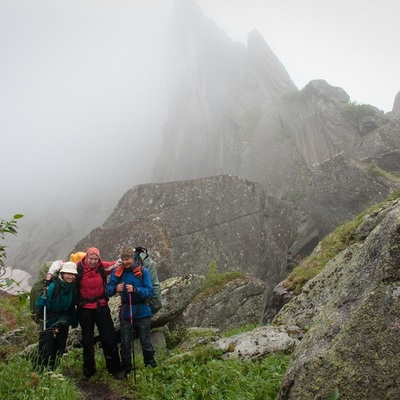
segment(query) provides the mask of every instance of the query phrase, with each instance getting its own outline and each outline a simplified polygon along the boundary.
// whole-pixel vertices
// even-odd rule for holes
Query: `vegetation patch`
[[[290,359],[290,353],[278,353],[272,354],[262,360],[253,361],[225,360],[221,359],[222,351],[211,348],[208,338],[215,335],[214,330],[202,329],[185,329],[171,332],[167,338],[168,348],[157,350],[156,357],[158,365],[155,369],[144,367],[141,353],[135,354],[136,374],[130,373],[127,380],[117,381],[107,372],[101,347],[96,347],[96,356],[97,374],[88,382],[82,381],[82,348],[71,349],[63,356],[59,367],[54,372],[46,370],[42,373],[34,371],[31,357],[18,355],[30,344],[38,342],[37,326],[30,317],[28,303],[24,297],[6,295],[0,298],[0,309],[4,314],[1,322],[3,333],[8,333],[20,328],[22,337],[16,344],[5,343],[1,345],[2,358],[0,362],[0,391],[5,399],[15,399],[44,400],[50,398],[76,400],[84,398],[92,398],[135,399],[217,399],[225,400],[248,399],[274,399],[278,393],[280,384]],[[204,293],[216,293],[230,280],[244,277],[242,273],[218,273],[216,262],[210,262]],[[225,332],[223,336],[227,337],[253,329],[257,325],[251,324]],[[193,343],[189,351],[183,346],[178,346],[183,340]]]
[[[207,274],[204,282],[200,291],[194,298],[192,301],[195,303],[202,301],[220,292],[225,288],[228,283],[237,279],[244,279],[245,275],[241,272],[236,271],[221,273],[217,273],[217,264],[215,260],[212,260],[209,265]]]
[[[8,363],[0,363],[0,388],[1,398],[9,400],[18,400],[25,399],[34,400],[59,399],[78,400],[82,398],[73,381],[58,373],[47,371],[42,374],[32,371],[32,366],[30,361],[21,357],[16,357]]]
[[[363,119],[368,117],[372,117],[376,115],[376,108],[367,104],[361,104],[354,101],[346,104],[343,108],[342,113],[345,118],[357,126]]]
[[[392,174],[384,170],[378,166],[375,160],[372,160],[368,166],[367,171],[369,175],[375,178],[383,178],[389,181],[393,182],[397,182],[399,181],[398,177],[394,174]]]
[[[140,371],[137,377],[137,388],[143,399],[169,399],[173,400],[184,399],[243,400],[253,400],[257,399],[272,400],[276,398],[282,378],[290,359],[290,355],[281,353],[277,354],[272,354],[260,362],[231,360],[223,360],[213,357],[213,352],[205,352],[187,355],[174,363],[169,363],[162,368],[151,370],[145,369]]]
[[[369,116],[374,116],[376,113],[374,109],[374,108],[369,105],[360,103],[353,101],[352,101],[344,105],[343,109],[346,113],[347,115],[350,114],[357,118],[359,120]]]
[[[126,380],[117,381],[107,372],[101,347],[96,347],[96,355],[97,374],[88,382],[82,382],[82,348],[71,349],[62,358],[60,365],[56,371],[34,372],[31,359],[16,355],[25,348],[26,342],[37,342],[37,334],[28,334],[25,343],[13,348],[13,356],[0,363],[0,388],[3,398],[14,400],[27,399],[31,400],[60,399],[104,398],[123,399],[161,399],[199,399],[234,400],[275,399],[291,356],[290,353],[274,353],[261,360],[254,361],[225,360],[221,358],[222,351],[211,348],[206,340],[197,340],[198,344],[189,351],[178,346],[157,350],[156,356],[158,367],[145,369],[140,351],[135,356],[136,374],[131,373]],[[202,329],[187,329],[177,332],[177,336],[182,335],[185,340],[205,338],[213,334],[212,330]],[[252,330],[255,325],[248,325],[223,333],[224,337]],[[5,298],[1,297],[0,302],[1,309]],[[19,304],[14,299],[13,304]]]
[[[318,246],[311,255],[303,260],[291,273],[284,282],[286,289],[296,295],[300,293],[303,286],[310,280],[320,273],[328,262],[342,251],[351,245],[357,242],[355,235],[356,230],[363,221],[365,216],[378,210],[386,203],[400,198],[400,190],[397,190],[384,201],[371,207],[350,221],[340,226],[320,242]]]
[[[235,327],[226,331],[222,333],[222,336],[227,337],[228,337],[244,333],[251,331],[261,326],[262,325],[255,323],[251,323],[253,324],[249,324],[239,327]]]
[[[282,200],[295,203],[300,201],[304,199],[305,198],[305,194],[301,192],[289,192],[291,193],[287,193],[281,197]]]

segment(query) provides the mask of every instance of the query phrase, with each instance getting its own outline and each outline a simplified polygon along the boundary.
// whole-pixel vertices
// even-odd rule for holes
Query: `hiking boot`
[[[116,374],[113,376],[118,380],[122,380],[127,378],[127,374],[125,370],[122,370],[120,371]]]

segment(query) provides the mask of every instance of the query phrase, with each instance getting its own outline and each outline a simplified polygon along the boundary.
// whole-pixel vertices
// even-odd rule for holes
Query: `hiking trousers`
[[[145,366],[150,366],[154,367],[157,365],[154,358],[155,351],[150,340],[151,318],[146,316],[145,318],[135,319],[132,320],[132,325],[130,320],[121,320],[121,353],[122,367],[126,372],[130,372],[132,369],[132,360],[131,353],[133,344],[134,334],[137,333],[140,341],[144,363]]]
[[[41,371],[44,367],[48,367],[52,370],[56,369],[60,361],[60,357],[62,356],[65,351],[69,327],[61,327],[57,328],[51,327],[39,333],[38,353],[37,366]]]
[[[82,332],[83,362],[83,374],[89,377],[95,374],[96,370],[95,360],[94,337],[94,327],[97,326],[105,360],[107,369],[110,374],[117,374],[121,369],[120,360],[118,350],[117,338],[110,312],[109,306],[107,305],[93,309],[89,309],[78,307],[77,316]]]

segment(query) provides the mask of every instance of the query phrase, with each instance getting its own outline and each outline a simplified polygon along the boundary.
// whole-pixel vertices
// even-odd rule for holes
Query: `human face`
[[[63,273],[63,278],[64,282],[69,283],[71,283],[75,281],[76,277],[76,275],[72,273]]]
[[[134,259],[130,257],[126,257],[128,258],[123,258],[121,259],[123,264],[123,267],[126,268],[132,267],[134,264]]]
[[[92,254],[89,256],[87,261],[89,266],[93,268],[97,265],[99,261],[99,257],[95,254]]]

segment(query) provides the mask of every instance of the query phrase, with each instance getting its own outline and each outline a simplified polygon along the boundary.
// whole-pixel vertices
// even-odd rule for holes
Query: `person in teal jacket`
[[[106,290],[108,296],[112,296],[119,292],[121,299],[120,317],[121,337],[121,359],[123,367],[128,374],[132,369],[132,359],[131,355],[133,334],[137,332],[142,349],[143,358],[145,366],[155,367],[157,365],[154,357],[155,351],[150,339],[151,320],[152,314],[148,301],[153,295],[153,287],[150,273],[147,268],[143,268],[140,256],[132,247],[125,246],[121,252],[122,265],[115,269],[111,275]]]
[[[37,366],[39,371],[48,366],[52,371],[59,365],[60,358],[65,351],[69,328],[68,326],[77,327],[78,323],[76,315],[75,302],[75,281],[77,274],[77,268],[75,262],[67,262],[62,265],[58,277],[53,280],[45,290],[46,295],[42,294],[38,299],[36,303],[36,312],[39,318],[43,323],[43,329],[39,335]]]

